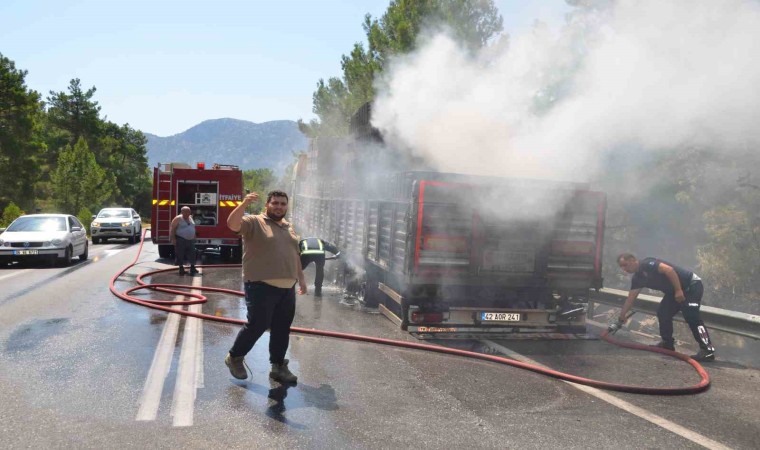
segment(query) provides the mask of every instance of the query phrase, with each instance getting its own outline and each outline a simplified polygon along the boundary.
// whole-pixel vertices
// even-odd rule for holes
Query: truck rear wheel
[[[234,246],[236,247],[232,247],[231,254],[231,256],[232,262],[237,263],[241,263],[242,261],[242,246]]]
[[[366,270],[366,283],[364,287],[363,303],[365,307],[373,308],[377,308],[380,301],[380,295],[383,294],[379,291],[378,284],[379,280],[372,269]]]

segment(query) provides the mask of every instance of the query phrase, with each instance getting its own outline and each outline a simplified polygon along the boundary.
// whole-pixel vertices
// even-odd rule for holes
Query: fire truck
[[[243,175],[238,166],[216,163],[207,169],[204,162],[198,162],[194,168],[185,163],[160,163],[154,168],[151,225],[151,241],[158,246],[159,256],[163,258],[173,257],[174,251],[170,236],[170,228],[173,218],[179,214],[182,207],[186,206],[190,208],[196,227],[196,249],[203,251],[211,249],[218,250],[223,259],[239,261],[242,254],[242,243],[240,237],[228,228],[226,222],[229,215],[235,207],[242,203]]]

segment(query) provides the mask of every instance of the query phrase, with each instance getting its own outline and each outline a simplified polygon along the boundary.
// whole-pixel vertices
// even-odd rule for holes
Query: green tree
[[[6,227],[17,218],[25,214],[26,213],[14,203],[10,202],[3,210],[2,219],[0,226]]]
[[[50,91],[50,95],[47,99],[49,107],[48,111],[49,119],[52,125],[69,133],[69,138],[67,143],[73,145],[83,136],[88,142],[88,146],[93,143],[93,139],[99,135],[99,128],[101,124],[100,114],[101,107],[93,99],[96,90],[94,86],[87,90],[83,90],[80,79],[71,79],[68,89],[68,93]]]
[[[421,32],[424,28],[448,30],[455,39],[474,51],[484,46],[503,30],[503,20],[492,0],[394,0],[380,19],[374,19],[369,15],[365,16],[364,29],[368,39],[370,54],[384,64],[392,55],[407,53],[415,49]]]
[[[318,116],[318,120],[312,120],[309,124],[299,121],[299,129],[308,137],[327,136],[341,136],[347,134],[349,117],[361,106],[375,98],[375,80],[392,56],[407,53],[415,49],[421,32],[424,28],[448,30],[458,41],[473,51],[484,46],[503,30],[503,20],[492,0],[392,0],[383,16],[374,20],[370,14],[365,16],[363,27],[367,37],[367,47],[362,43],[355,43],[350,53],[341,57],[342,78],[319,79],[313,98],[313,112]]]
[[[251,192],[255,192],[259,194],[259,200],[251,206],[249,210],[258,212],[262,209],[266,201],[266,194],[273,188],[277,181],[277,179],[273,171],[267,168],[258,168],[260,169],[246,170],[243,173],[243,179],[244,189]]]
[[[14,62],[0,54],[0,181],[0,206],[8,204],[12,199],[26,208],[32,208],[34,200],[34,185],[40,174],[38,159],[44,147],[40,138],[40,121],[43,111],[39,94],[27,88],[25,82],[27,72],[16,69]]]
[[[348,131],[348,119],[353,112],[351,108],[350,95],[344,83],[339,79],[334,77],[329,79],[326,84],[321,78],[317,84],[317,89],[313,95],[313,112],[318,116],[320,120],[313,120],[307,125],[299,120],[299,129],[308,137],[327,136],[345,136]]]
[[[99,164],[102,164],[104,159],[101,155],[99,138],[101,134],[100,106],[93,99],[96,90],[94,86],[87,90],[83,90],[80,79],[71,79],[67,92],[58,92],[50,91],[47,101],[47,116],[45,132],[47,147],[46,161],[48,165],[48,178],[55,167],[60,151],[68,145],[73,147],[80,138],[84,138],[88,144],[88,148],[94,153]]]
[[[710,288],[716,291],[715,297],[719,306],[750,312],[757,313],[760,299],[760,227],[760,186],[749,182],[745,178],[739,180],[739,185],[734,191],[731,199],[723,203],[715,204],[703,214],[703,219],[707,238],[705,243],[697,247],[697,254],[704,277],[710,281]]]
[[[103,131],[103,136],[100,140],[100,159],[99,164],[109,173],[113,174],[115,178],[115,187],[109,200],[116,204],[134,207],[144,213],[151,196],[151,176],[148,170],[147,157],[147,140],[142,132],[132,129],[128,124],[121,126],[106,121],[101,127]]]
[[[90,229],[92,221],[92,212],[87,207],[83,207],[78,211],[77,217],[84,226],[88,235],[90,234]]]
[[[147,140],[142,132],[132,128],[127,124],[121,126],[101,119],[100,114],[101,109],[94,97],[97,88],[83,89],[79,79],[72,79],[66,92],[50,92],[45,134],[48,145],[48,170],[51,175],[58,160],[58,152],[67,145],[73,146],[80,138],[85,140],[98,165],[108,175],[102,192],[109,191],[110,195],[101,200],[110,204],[130,206],[144,213],[148,210],[150,202],[151,178],[147,164]],[[40,188],[43,194],[49,178],[44,176]],[[96,209],[101,205],[87,204]]]
[[[110,196],[113,188],[112,176],[107,174],[97,163],[84,138],[80,137],[73,147],[67,146],[60,152],[57,167],[53,172],[51,178],[55,202],[62,211],[71,214],[76,214],[84,207],[90,207],[99,204]]]

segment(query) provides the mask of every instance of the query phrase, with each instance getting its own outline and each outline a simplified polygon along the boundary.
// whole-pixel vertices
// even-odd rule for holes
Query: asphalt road
[[[91,247],[91,259],[65,268],[40,266],[0,268],[0,448],[52,447],[57,448],[499,448],[757,448],[760,437],[760,372],[751,360],[735,356],[754,351],[754,344],[722,339],[734,346],[706,368],[713,381],[709,391],[693,396],[646,396],[596,391],[523,370],[482,361],[329,338],[292,335],[288,358],[300,382],[291,388],[269,380],[267,334],[247,357],[253,376],[245,381],[233,379],[222,361],[239,328],[147,309],[118,300],[107,290],[110,278],[133,259],[139,247],[116,243]],[[511,356],[582,376],[630,384],[666,386],[694,384],[699,379],[689,365],[663,356],[621,349],[595,339],[558,341],[442,341],[437,344]],[[417,341],[377,313],[353,305],[336,290],[326,287],[323,299],[300,295],[294,325],[411,341]],[[158,276],[152,281],[241,288],[239,269],[208,269],[199,277]],[[213,294],[206,305],[193,307],[206,313],[242,318],[246,314],[240,298]],[[138,265],[119,280],[119,288],[133,286],[136,274],[167,266],[150,243],[146,243]],[[650,342],[645,336],[621,331],[621,338]],[[686,340],[682,351],[693,350]]]

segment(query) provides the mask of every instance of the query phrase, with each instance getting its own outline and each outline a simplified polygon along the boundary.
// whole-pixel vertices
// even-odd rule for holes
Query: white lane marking
[[[578,384],[564,380],[560,380],[582,391],[647,421],[663,428],[706,448],[720,450],[729,450],[730,448],[684,427],[669,421],[666,419],[627,402],[601,390],[589,386]],[[511,350],[501,345],[489,340],[483,340],[484,343],[496,349],[505,355],[516,360],[546,368],[547,367],[525,356]]]
[[[203,379],[202,345],[202,320],[194,317],[186,317],[177,375],[171,412],[173,419],[173,426],[178,427],[193,426],[194,405],[197,390],[200,386],[198,381]],[[202,308],[200,304],[195,304],[188,307],[189,312],[200,313]],[[192,285],[198,287],[201,283],[201,277],[194,277]],[[192,293],[201,293],[201,290],[193,289]]]
[[[196,388],[204,388],[204,375],[203,366],[204,362],[203,341],[203,331],[202,320],[198,319],[199,321],[199,329],[197,335],[196,350],[196,373],[195,371],[196,377]],[[197,311],[199,312],[203,311],[200,305],[198,305]]]
[[[5,275],[1,276],[0,275],[0,280],[6,279],[22,274],[31,270],[32,269],[21,269],[23,270],[19,270],[16,272],[9,273]]]
[[[156,419],[157,414],[165,380],[170,369],[176,343],[177,334],[179,329],[180,315],[169,313],[166,320],[160,339],[153,358],[139,403],[140,405],[136,418],[139,421],[151,421]],[[180,300],[184,299],[184,295],[177,295],[174,300]],[[181,310],[183,306],[175,305],[171,308]]]

